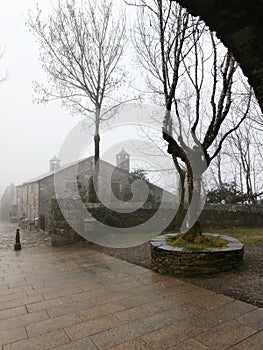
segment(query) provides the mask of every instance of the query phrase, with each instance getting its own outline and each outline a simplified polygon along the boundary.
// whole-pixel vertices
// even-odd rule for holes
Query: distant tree
[[[146,176],[146,172],[145,170],[140,168],[138,168],[134,169],[131,173],[133,175],[136,177],[137,177],[147,182],[149,182],[149,179],[147,175]]]
[[[37,40],[40,50],[40,60],[48,78],[48,87],[36,83],[36,91],[39,95],[42,102],[47,102],[53,100],[60,100],[63,106],[68,107],[73,114],[78,114],[89,117],[95,126],[94,143],[95,150],[94,154],[95,162],[99,159],[100,147],[100,125],[102,121],[110,118],[114,109],[120,104],[120,100],[114,94],[121,85],[124,78],[124,72],[120,67],[120,63],[124,50],[126,39],[125,16],[124,12],[113,14],[113,1],[107,0],[80,2],[76,0],[59,0],[48,17],[44,18],[41,11],[38,7],[36,13],[29,12],[28,25]],[[93,178],[97,180],[97,175]]]
[[[247,195],[241,191],[236,188],[236,184],[234,183],[223,183],[220,187],[212,189],[213,190],[208,191],[206,199],[207,203],[213,203],[232,204],[245,203],[247,199]]]
[[[254,123],[252,120],[248,119],[239,131],[232,134],[228,142],[229,156],[233,165],[238,170],[239,176],[238,182],[242,191],[246,193],[248,203],[255,204],[257,197],[263,195],[263,191],[262,173],[263,169],[262,162],[262,145],[260,145],[260,141],[262,138],[262,132],[260,132],[254,128]]]

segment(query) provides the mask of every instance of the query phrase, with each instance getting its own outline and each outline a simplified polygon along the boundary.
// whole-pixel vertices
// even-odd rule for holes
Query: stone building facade
[[[16,188],[13,182],[9,186],[7,186],[1,198],[1,219],[4,220],[14,220],[17,216],[16,196]]]
[[[60,192],[63,193],[63,199],[68,200],[74,200],[76,184],[75,180],[77,177],[77,187],[85,203],[89,203],[93,201],[92,199],[94,191],[92,178],[93,166],[93,157],[86,158],[77,162],[64,166],[60,166],[60,161],[55,156],[50,162],[50,171],[43,175],[17,187],[17,203],[20,220],[22,226],[28,229],[39,229],[47,232],[52,214],[52,204],[56,197],[54,184],[55,176],[59,179],[57,184],[60,188]],[[120,200],[128,201],[132,196],[131,189],[131,184],[135,176],[129,173],[130,165],[130,161],[128,153],[123,150],[116,155],[117,165],[116,167],[106,162],[101,161],[101,166],[103,169],[102,177],[105,176],[105,181],[101,181],[101,186],[100,190],[103,194],[104,201],[109,202]],[[157,203],[161,200],[162,193],[162,189],[149,183],[149,192],[151,201]],[[106,179],[110,177],[110,182]]]

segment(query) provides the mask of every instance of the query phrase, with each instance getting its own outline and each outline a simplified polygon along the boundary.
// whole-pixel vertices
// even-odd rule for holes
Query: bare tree
[[[202,22],[192,17],[176,3],[162,0],[152,0],[151,2],[137,1],[139,12],[137,28],[137,39],[134,44],[140,61],[144,63],[144,68],[147,73],[147,83],[152,92],[162,97],[166,113],[163,120],[163,138],[168,144],[168,152],[171,156],[181,179],[182,190],[184,194],[184,178],[187,178],[188,200],[190,207],[193,212],[197,210],[198,202],[196,206],[190,205],[195,192],[200,194],[202,176],[207,168],[220,152],[224,142],[229,135],[238,129],[249,113],[251,95],[251,91],[245,104],[239,94],[235,93],[240,87],[234,79],[238,70],[238,66],[230,52],[223,48],[213,34],[208,31]],[[184,236],[189,241],[202,241],[201,229],[198,220]],[[227,121],[231,114],[233,104],[239,105],[240,113],[236,116],[234,126]],[[171,113],[174,109],[174,120]],[[189,135],[191,140],[186,140]]]
[[[116,97],[116,92],[124,80],[124,72],[120,66],[126,40],[125,25],[125,13],[113,14],[113,1],[80,2],[73,0],[60,1],[59,0],[51,13],[46,19],[38,7],[36,13],[29,13],[28,25],[38,42],[40,49],[40,60],[48,78],[48,87],[36,83],[36,91],[40,96],[42,102],[60,99],[63,106],[68,107],[72,113],[86,116],[91,119],[95,127],[94,137],[95,153],[95,164],[99,158],[100,146],[100,138],[99,131],[101,122],[111,117],[113,109],[120,104],[120,100]]]
[[[254,128],[254,122],[250,119],[248,119],[239,131],[234,132],[231,136],[228,143],[229,155],[233,164],[239,171],[240,176],[237,184],[240,188],[242,192],[244,191],[246,195],[246,199],[249,204],[255,204],[258,197],[262,195],[263,184],[261,178],[262,170],[262,147],[260,144],[260,139],[263,133],[259,134]]]
[[[259,107],[253,96],[251,100],[251,107],[248,116],[241,126],[227,138],[221,151],[211,165],[210,173],[214,181],[213,182],[212,188],[219,191],[231,185],[238,192],[243,194],[242,200],[248,204],[255,204],[262,195],[263,184],[261,175],[263,170],[262,164],[263,154],[262,134],[263,130],[261,124],[261,115]],[[240,115],[240,110],[238,105],[238,108],[233,108],[234,115]],[[249,92],[243,95],[243,99],[249,99]],[[231,123],[234,124],[235,120]]]

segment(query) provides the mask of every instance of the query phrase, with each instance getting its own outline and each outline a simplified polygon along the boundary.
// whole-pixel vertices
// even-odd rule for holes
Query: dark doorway
[[[40,224],[39,222],[40,228],[41,230],[45,231],[45,216],[44,215],[40,215]]]

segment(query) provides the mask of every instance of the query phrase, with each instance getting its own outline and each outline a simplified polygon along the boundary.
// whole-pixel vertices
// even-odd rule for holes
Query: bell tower
[[[50,167],[50,172],[53,172],[59,169],[60,167],[60,162],[61,162],[54,154],[54,157],[49,161]]]
[[[116,164],[118,168],[129,173],[130,169],[130,156],[122,147],[122,149],[116,156]]]

